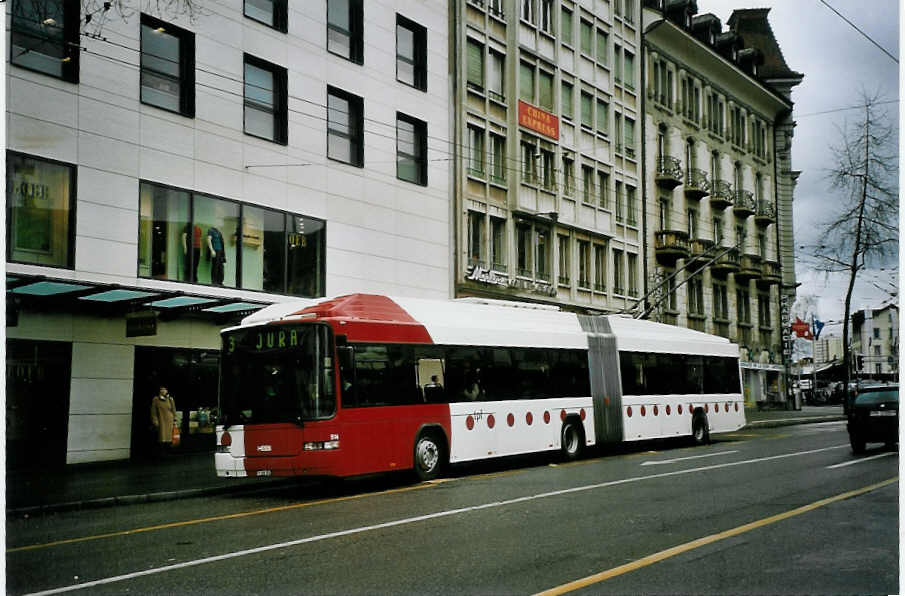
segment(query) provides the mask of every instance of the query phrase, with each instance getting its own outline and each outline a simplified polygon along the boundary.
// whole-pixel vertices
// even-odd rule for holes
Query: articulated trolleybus
[[[687,436],[702,444],[711,433],[737,430],[745,424],[739,369],[738,347],[726,339],[678,327],[619,316],[582,316],[550,307],[472,299],[441,301],[356,294],[330,299],[269,306],[222,333],[220,412],[215,463],[219,477],[311,475],[341,477],[412,468],[420,479],[434,479],[448,463],[555,450],[570,460],[594,444]]]

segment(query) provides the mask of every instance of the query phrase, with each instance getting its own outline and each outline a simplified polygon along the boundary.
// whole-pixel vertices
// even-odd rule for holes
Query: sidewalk
[[[132,462],[128,461],[80,465],[48,470],[31,471],[27,470],[6,471],[6,501],[7,515],[23,516],[31,514],[170,500],[227,493],[250,492],[298,482],[294,479],[219,478],[215,475],[212,453],[193,453],[173,456],[159,461]],[[746,409],[747,428],[765,428],[795,424],[813,423],[844,419],[841,406],[805,406],[799,411]]]

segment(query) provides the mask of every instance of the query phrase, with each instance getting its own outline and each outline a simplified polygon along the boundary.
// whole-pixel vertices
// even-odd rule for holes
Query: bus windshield
[[[259,327],[231,331],[223,335],[220,387],[220,407],[224,425],[284,422],[301,423],[305,421],[332,417],[336,410],[332,341],[330,330],[326,325],[308,324]]]

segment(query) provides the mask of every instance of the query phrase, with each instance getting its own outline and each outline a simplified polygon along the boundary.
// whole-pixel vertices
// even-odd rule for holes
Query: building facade
[[[842,362],[843,358],[843,341],[841,337],[832,335],[823,337],[814,341],[814,351],[813,360],[815,364],[822,364],[835,361]]]
[[[168,386],[176,400],[185,448],[213,446],[212,410],[216,407],[219,330],[266,303],[363,291],[441,298],[451,296],[451,266],[449,14],[444,3],[256,0],[205,3],[198,14],[136,13],[125,17],[79,13],[79,1],[7,2],[7,304],[7,434],[10,465],[75,463],[136,457],[149,446],[149,404],[160,383]]]
[[[783,332],[795,286],[791,215],[792,190],[797,173],[790,170],[789,153],[792,127],[790,90],[803,76],[788,69],[766,20],[768,9],[734,11],[726,30],[713,14],[698,15],[694,0],[645,0],[642,70],[644,74],[645,171],[644,190],[648,310],[657,320],[727,337],[740,345],[746,402],[786,400],[788,355]]]
[[[898,306],[894,304],[888,304],[875,308],[866,308],[852,314],[852,350],[856,375],[862,379],[869,378],[895,380],[898,374],[899,348]]]
[[[455,295],[543,302],[586,312],[619,312],[633,308],[642,295],[643,239],[641,216],[641,148],[640,4],[638,0],[465,0],[450,2],[455,111],[454,136],[459,153],[454,172],[454,261],[452,271]]]

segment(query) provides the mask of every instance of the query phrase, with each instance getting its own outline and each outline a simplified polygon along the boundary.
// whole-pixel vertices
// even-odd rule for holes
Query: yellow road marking
[[[324,499],[256,510],[182,521],[88,536],[59,540],[46,543],[23,546],[7,549],[7,553],[25,551],[90,541],[162,530],[214,522],[293,510],[319,505],[360,499],[369,497],[400,493],[429,488],[435,484],[423,483],[418,485],[377,492]]]
[[[899,477],[894,477],[885,481],[814,502],[801,507],[708,536],[652,554],[632,562],[555,587],[537,594],[536,596],[554,596],[568,593],[642,568],[695,549],[809,512],[836,502],[852,498],[897,482]]]

